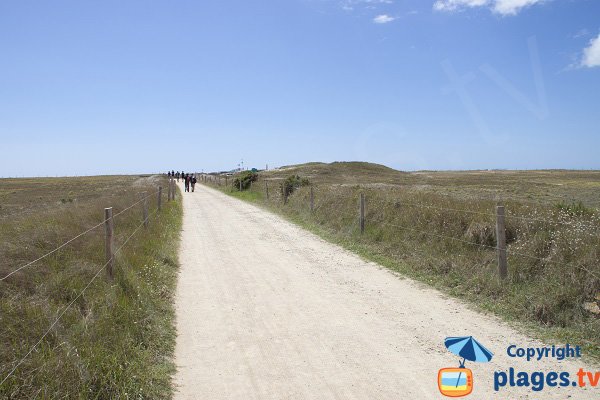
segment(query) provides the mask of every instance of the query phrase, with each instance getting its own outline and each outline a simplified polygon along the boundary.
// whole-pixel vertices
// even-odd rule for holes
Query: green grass
[[[84,293],[62,317],[46,337],[0,388],[0,398],[78,398],[83,399],[138,398],[163,399],[172,396],[171,376],[174,372],[173,356],[175,340],[173,300],[178,267],[177,252],[182,214],[180,201],[166,203],[165,191],[162,212],[151,214],[156,208],[156,196],[149,199],[151,216],[148,229],[140,229],[117,256],[115,278],[111,281],[103,271]],[[6,193],[2,207],[19,210],[0,219],[0,275],[4,276],[16,267],[36,258],[103,219],[103,208],[111,205],[116,213],[138,200],[141,191],[153,192],[158,185],[168,187],[163,178],[117,177],[0,180],[0,193]],[[0,381],[46,331],[64,307],[80,293],[104,263],[103,231],[100,227],[53,255],[17,273],[0,283]],[[119,247],[141,222],[141,206],[137,206],[115,218],[115,248]],[[63,203],[62,198],[74,199]]]
[[[581,344],[587,357],[600,358],[600,319],[583,308],[584,303],[594,301],[600,293],[600,214],[596,208],[600,189],[593,184],[600,174],[594,171],[485,171],[404,173],[381,166],[361,163],[311,163],[262,173],[253,187],[255,193],[224,189],[229,193],[267,208],[331,241],[402,274],[426,283],[451,295],[468,301],[480,310],[491,312],[515,324],[526,333],[551,342]],[[503,282],[498,279],[495,246],[495,204],[500,201],[507,207],[507,233],[509,244],[509,278]],[[312,214],[309,209],[309,187],[299,188],[284,207],[279,185],[290,173],[308,177],[313,182],[316,208]],[[358,225],[358,196],[364,192],[367,200],[366,231],[361,236]],[[264,192],[265,180],[269,186],[269,201]],[[536,260],[515,253],[534,255]]]

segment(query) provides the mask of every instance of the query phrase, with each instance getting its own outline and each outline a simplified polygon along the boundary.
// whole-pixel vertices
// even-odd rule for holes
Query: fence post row
[[[113,279],[114,275],[113,266],[114,268],[114,239],[113,232],[114,228],[113,219],[113,211],[112,207],[108,208],[105,208],[105,248],[106,270],[107,274],[110,279]]]
[[[360,233],[363,234],[365,229],[365,197],[364,193],[361,193],[360,196],[359,217]]]
[[[142,200],[143,206],[143,222],[144,228],[147,228],[148,226],[148,209],[147,192],[142,192],[141,194],[143,197],[143,202]]]
[[[507,258],[506,241],[505,218],[505,210],[504,206],[496,206],[496,229],[497,249],[498,267],[499,275],[501,279],[505,279],[508,274]]]

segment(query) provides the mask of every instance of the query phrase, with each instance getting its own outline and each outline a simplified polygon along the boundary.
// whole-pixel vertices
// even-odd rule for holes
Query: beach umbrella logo
[[[469,395],[473,389],[473,374],[471,370],[465,367],[465,361],[480,362],[489,362],[494,354],[471,336],[465,337],[449,337],[444,340],[444,344],[449,351],[462,358],[458,368],[444,368],[439,370],[438,375],[438,388],[443,395],[449,397],[461,397]]]

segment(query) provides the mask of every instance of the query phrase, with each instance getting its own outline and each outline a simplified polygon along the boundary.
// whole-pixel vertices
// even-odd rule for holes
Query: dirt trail
[[[176,300],[178,336],[176,350],[176,399],[441,399],[436,383],[439,368],[458,366],[458,358],[445,349],[443,341],[446,336],[474,336],[495,353],[493,362],[485,364],[466,363],[474,372],[474,392],[469,398],[591,399],[600,389],[564,388],[547,388],[538,393],[525,388],[504,388],[497,392],[493,391],[493,372],[513,367],[518,371],[568,371],[572,375],[585,364],[578,362],[528,362],[507,357],[507,345],[536,346],[540,344],[519,334],[496,319],[476,313],[463,304],[423,285],[400,277],[337,246],[328,243],[270,213],[209,188],[197,185],[195,193],[183,193],[184,221],[180,253],[181,269]]]

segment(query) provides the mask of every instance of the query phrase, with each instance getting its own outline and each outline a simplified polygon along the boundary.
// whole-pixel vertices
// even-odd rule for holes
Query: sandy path
[[[176,399],[442,399],[437,387],[437,373],[440,368],[458,366],[458,358],[445,349],[443,341],[446,336],[474,336],[495,353],[494,361],[486,364],[466,363],[474,372],[475,389],[470,398],[536,398],[591,398],[600,392],[600,388],[588,391],[580,388],[547,388],[540,393],[524,388],[504,388],[497,392],[493,390],[493,371],[513,368],[526,371],[569,371],[573,377],[583,362],[528,362],[507,357],[506,349],[509,344],[524,346],[537,344],[495,319],[472,311],[461,303],[413,281],[400,278],[265,211],[198,184],[196,193],[184,193],[184,221],[180,254],[181,269],[176,300],[178,336],[176,350]]]

